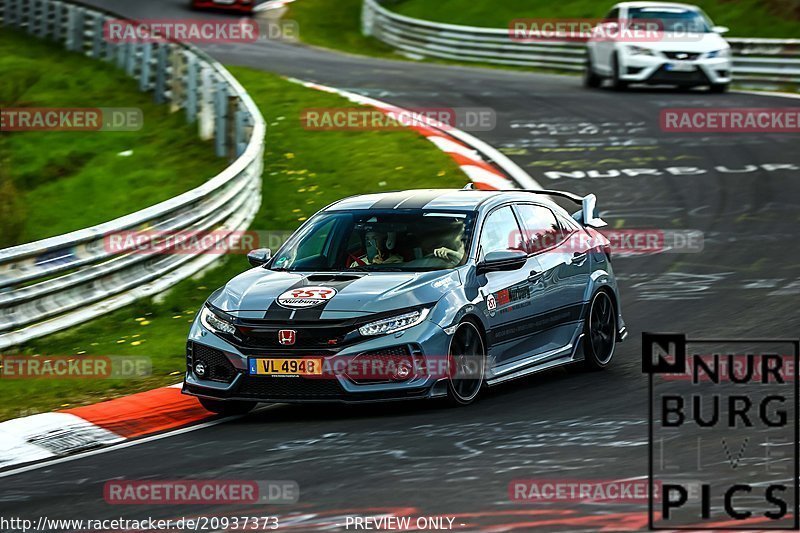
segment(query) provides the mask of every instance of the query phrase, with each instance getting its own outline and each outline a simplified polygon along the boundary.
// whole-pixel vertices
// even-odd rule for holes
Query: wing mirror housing
[[[729,32],[731,28],[724,26],[713,26],[712,31],[716,33],[721,35]]]
[[[477,274],[480,275],[488,272],[509,271],[517,270],[523,267],[526,263],[528,257],[526,253],[520,250],[507,250],[505,251],[496,251],[488,253],[481,262],[477,264]]]
[[[267,263],[271,258],[271,250],[268,248],[261,248],[252,250],[248,253],[247,258],[250,264],[254,267],[261,266]]]

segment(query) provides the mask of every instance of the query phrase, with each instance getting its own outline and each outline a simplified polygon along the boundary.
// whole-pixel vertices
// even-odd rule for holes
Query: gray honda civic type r
[[[560,365],[578,363],[595,370],[610,364],[616,344],[626,336],[608,240],[596,229],[605,223],[595,215],[595,195],[581,197],[561,191],[477,191],[468,186],[462,190],[415,190],[356,196],[337,201],[307,220],[274,255],[269,249],[252,250],[247,257],[253,267],[237,276],[209,297],[192,324],[187,343],[187,368],[182,392],[198,397],[205,408],[218,413],[243,413],[261,402],[363,402],[442,397],[459,406],[473,402],[483,388]],[[558,196],[581,206],[573,215],[554,202]]]

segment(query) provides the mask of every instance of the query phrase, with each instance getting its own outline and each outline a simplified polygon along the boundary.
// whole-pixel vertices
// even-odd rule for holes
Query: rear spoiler
[[[596,196],[591,193],[582,197],[572,193],[564,191],[548,190],[524,190],[524,192],[566,198],[581,206],[581,210],[571,215],[574,219],[585,226],[590,226],[596,228],[603,227],[607,225],[605,221],[596,216]],[[519,190],[514,190],[514,192],[519,192]]]
[[[524,192],[565,198],[581,206],[581,210],[572,214],[572,218],[585,226],[590,226],[596,228],[607,226],[607,222],[596,216],[596,196],[591,193],[582,197],[570,192],[553,190],[512,189],[508,190],[504,190],[501,192]],[[465,190],[474,190],[474,184],[470,183],[462,189]]]

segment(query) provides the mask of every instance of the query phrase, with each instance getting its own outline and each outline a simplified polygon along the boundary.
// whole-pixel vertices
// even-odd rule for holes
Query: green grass
[[[300,117],[304,108],[354,107],[351,103],[337,96],[305,88],[269,74],[245,68],[230,68],[256,101],[268,123],[262,206],[250,228],[254,230],[292,230],[306,217],[335,200],[348,195],[386,190],[431,187],[462,187],[467,180],[453,160],[415,132],[408,130],[378,131],[307,131],[301,126]],[[219,261],[218,266],[201,278],[182,282],[155,302],[151,300],[141,301],[83,325],[32,342],[17,351],[23,354],[75,355],[138,355],[152,358],[153,376],[139,380],[0,380],[4,400],[0,406],[0,419],[88,403],[179,381],[184,367],[184,348],[189,326],[194,314],[210,293],[233,276],[249,267],[244,256],[234,255]]]
[[[297,21],[299,28],[299,38],[307,44],[340,50],[349,53],[370,55],[378,57],[398,57],[393,48],[374,38],[364,36],[361,31],[361,20],[362,0],[303,0],[289,4],[289,10],[285,18]]]
[[[390,8],[399,13],[412,17],[465,25],[506,28],[514,18],[591,18],[604,16],[615,2],[599,2],[595,0],[564,0],[556,3],[551,0],[505,0],[501,1],[481,0],[406,0],[389,3]],[[757,37],[796,38],[800,33],[800,8],[795,0],[693,0],[689,3],[699,5],[717,24],[731,28],[730,37]]]
[[[142,109],[144,121],[143,129],[133,132],[3,132],[0,136],[0,248],[64,233],[107,221],[170,198],[201,184],[226,166],[226,160],[214,155],[213,143],[198,140],[196,126],[187,125],[181,113],[171,114],[166,106],[153,103],[152,95],[138,91],[136,82],[112,65],[66,51],[53,43],[39,40],[23,33],[4,29],[0,33],[0,107],[65,107],[72,108],[125,107]]]

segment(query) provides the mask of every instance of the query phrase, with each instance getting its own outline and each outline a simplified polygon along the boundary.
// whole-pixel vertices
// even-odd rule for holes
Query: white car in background
[[[725,92],[731,81],[731,60],[730,45],[721,37],[729,28],[714,25],[709,18],[700,8],[691,5],[665,2],[624,2],[615,5],[594,32],[587,44],[587,60],[584,82],[587,87],[599,87],[605,79],[610,79],[614,89],[623,90],[631,83],[641,83],[655,85],[673,85],[685,87],[709,86],[712,92]],[[659,31],[624,32],[625,28],[642,30],[649,23]]]

